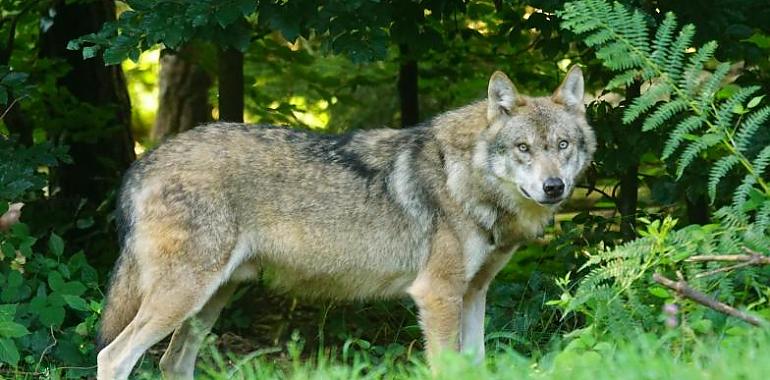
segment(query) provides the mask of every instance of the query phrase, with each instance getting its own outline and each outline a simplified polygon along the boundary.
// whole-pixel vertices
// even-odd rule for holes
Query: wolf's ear
[[[511,114],[513,109],[517,103],[521,101],[515,87],[509,78],[503,72],[495,71],[490,79],[488,89],[488,108],[487,117],[490,122],[501,114]]]
[[[582,72],[579,66],[574,65],[569,71],[562,83],[552,96],[552,100],[557,103],[562,104],[570,108],[580,109],[578,107],[583,105],[584,89],[584,82]]]

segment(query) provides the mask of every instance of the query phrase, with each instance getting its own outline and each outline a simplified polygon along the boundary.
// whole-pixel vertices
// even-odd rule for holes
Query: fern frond
[[[681,144],[690,134],[703,126],[705,122],[705,116],[693,115],[679,123],[675,129],[670,134],[664,146],[662,153],[662,159],[668,159]]]
[[[720,144],[722,136],[716,133],[707,133],[691,143],[687,147],[680,157],[677,163],[676,175],[677,179],[681,178],[684,171],[700,153],[711,147]]]
[[[686,24],[680,31],[674,42],[671,46],[666,65],[663,66],[672,83],[676,83],[681,76],[683,67],[683,62],[686,50],[690,47],[695,31],[693,24]]]
[[[713,57],[718,45],[715,41],[710,41],[705,44],[699,49],[690,58],[683,77],[679,81],[679,87],[684,88],[687,95],[692,97],[700,81],[699,78],[704,68],[705,63]]]
[[[727,63],[721,63],[711,75],[698,92],[700,93],[698,101],[700,109],[705,109],[707,106],[713,99],[722,82],[726,77],[731,65]]]
[[[743,179],[740,185],[734,190],[733,200],[732,204],[734,209],[740,212],[740,214],[744,214],[742,207],[746,202],[751,191],[756,183],[756,177],[750,174],[746,174]]]
[[[642,61],[641,57],[639,55],[630,53],[625,42],[612,42],[602,47],[596,51],[596,56],[603,60],[604,64],[609,68],[616,71],[626,70],[639,67]]]
[[[766,106],[751,113],[741,124],[735,138],[736,146],[739,151],[744,152],[748,149],[752,138],[758,129],[767,121],[770,116],[770,106]]]
[[[642,95],[634,99],[628,109],[624,112],[623,119],[623,123],[627,124],[632,122],[638,118],[642,114],[652,108],[656,102],[669,95],[671,89],[669,85],[664,83],[659,83],[652,86]]]
[[[672,42],[674,33],[677,26],[676,17],[672,12],[667,12],[663,21],[658,28],[653,43],[653,49],[650,57],[654,64],[662,67],[667,65],[666,58],[669,47]]]
[[[708,185],[708,193],[710,201],[713,203],[716,196],[716,189],[719,181],[736,165],[741,161],[737,155],[726,155],[716,162],[710,171]]]
[[[762,177],[763,173],[770,163],[770,145],[767,145],[761,150],[753,160],[751,164],[756,175]]]
[[[642,127],[642,131],[650,131],[656,129],[672,118],[674,116],[688,108],[689,104],[687,101],[681,99],[677,99],[664,104],[656,109],[657,110],[647,117]]]
[[[636,78],[640,76],[639,72],[636,70],[629,70],[615,76],[612,80],[611,79],[605,87],[609,89],[613,89],[625,86],[626,87],[632,83]]]
[[[762,205],[756,215],[756,221],[755,226],[765,233],[770,226],[770,199],[764,201]],[[764,247],[768,247],[770,245],[764,245]]]
[[[717,126],[725,131],[730,127],[736,106],[745,103],[748,98],[758,91],[761,87],[757,86],[751,86],[749,87],[741,88],[738,90],[719,106],[716,116]]]

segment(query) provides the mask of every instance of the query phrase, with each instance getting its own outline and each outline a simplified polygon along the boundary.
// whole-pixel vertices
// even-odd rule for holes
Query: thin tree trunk
[[[63,59],[71,69],[58,81],[58,85],[64,88],[79,101],[106,109],[111,117],[108,121],[96,125],[83,134],[83,123],[75,118],[67,125],[67,117],[60,117],[64,124],[59,138],[71,147],[69,151],[74,163],[56,168],[54,179],[60,189],[59,195],[64,198],[77,199],[83,197],[95,202],[101,202],[109,191],[115,188],[122,174],[135,158],[133,137],[130,129],[131,123],[130,101],[122,69],[119,65],[105,66],[101,58],[84,60],[80,52],[67,50],[66,46],[70,40],[99,30],[104,22],[115,20],[115,5],[113,0],[101,0],[84,3],[58,0],[54,2],[49,13],[55,15],[51,27],[40,34],[40,53],[42,57]]]
[[[407,127],[415,125],[419,122],[418,82],[418,64],[416,60],[409,55],[409,47],[403,43],[400,47],[401,61],[399,69],[398,88],[401,107],[401,127]]]
[[[209,120],[211,107],[208,101],[208,90],[212,83],[210,76],[202,66],[195,62],[191,47],[187,44],[177,52],[165,49],[161,52],[160,63],[159,96],[159,105],[151,137],[155,141],[161,141],[166,137],[192,128]]]
[[[230,48],[218,49],[218,80],[219,120],[224,121],[239,122],[243,122],[244,102],[243,53],[235,49]]]
[[[636,236],[635,226],[637,207],[638,207],[639,167],[639,157],[628,157],[629,162],[626,171],[620,176],[620,192],[618,202],[618,206],[621,216],[621,220],[620,231],[625,241],[633,240]],[[634,99],[640,96],[641,86],[641,81],[636,81],[628,87],[626,95],[626,102],[629,104]],[[631,125],[630,128],[641,128],[637,125]]]

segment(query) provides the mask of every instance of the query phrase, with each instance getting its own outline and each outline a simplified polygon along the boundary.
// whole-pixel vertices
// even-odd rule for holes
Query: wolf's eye
[[[559,149],[563,150],[567,148],[569,144],[566,140],[563,140],[559,142]]]
[[[524,143],[521,143],[517,145],[519,151],[523,152],[527,152],[529,151],[529,147],[528,145]]]

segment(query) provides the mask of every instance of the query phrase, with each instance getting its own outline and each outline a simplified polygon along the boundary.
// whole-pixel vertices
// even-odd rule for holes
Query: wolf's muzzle
[[[547,197],[552,198],[559,198],[563,195],[565,187],[564,182],[560,178],[550,177],[545,180],[543,184],[543,190]]]

